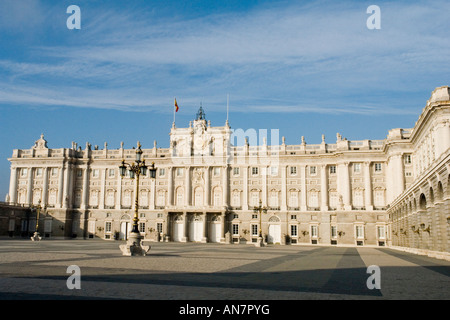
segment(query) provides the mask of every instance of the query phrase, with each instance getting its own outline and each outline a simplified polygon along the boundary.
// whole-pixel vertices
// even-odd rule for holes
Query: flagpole
[[[174,97],[174,102],[173,111],[174,109],[173,116],[174,116],[173,123],[175,126],[175,120],[176,106],[175,105],[176,97]]]

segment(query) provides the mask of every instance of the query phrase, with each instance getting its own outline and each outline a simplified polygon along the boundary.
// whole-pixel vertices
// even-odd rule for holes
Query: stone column
[[[185,169],[185,204],[186,206],[190,206],[191,204],[191,190],[190,171],[190,167],[186,166]]]
[[[32,199],[33,187],[32,182],[33,184],[33,168],[29,168],[27,169],[28,173],[27,188],[27,201],[26,201],[28,205],[31,205],[32,203]]]
[[[74,185],[76,173],[76,169],[75,165],[71,165],[69,168],[69,170],[68,174],[69,174],[68,178],[69,182],[68,195],[68,207],[71,208],[73,207],[74,197]]]
[[[188,217],[186,212],[183,212],[183,232],[181,240],[181,242],[187,242],[187,229],[189,225],[188,221]]]
[[[210,198],[211,194],[210,185],[210,167],[208,166],[206,167],[205,168],[205,184],[204,188],[205,192],[204,197],[204,202],[206,207],[210,206]]]
[[[269,170],[267,166],[263,166],[261,167],[262,187],[262,193],[261,195],[262,205],[267,207],[268,205],[268,197],[267,182],[268,170]]]
[[[226,218],[226,214],[225,212],[221,215],[220,219],[221,217],[221,237],[220,242],[223,243],[225,242],[225,226]]]
[[[162,239],[163,242],[168,241],[172,238],[173,238],[172,235],[173,229],[171,226],[172,222],[171,220],[170,213],[166,213],[165,216],[166,221],[165,230],[164,235],[165,233],[165,239]],[[153,181],[154,183],[154,178]]]
[[[300,172],[301,184],[300,189],[301,187],[300,196],[301,194],[300,205],[300,210],[302,211],[306,211],[307,209],[307,197],[306,178],[306,167],[305,165],[301,165],[300,168]]]
[[[15,167],[11,167],[11,172],[9,190],[9,194],[10,200],[9,198],[10,203],[14,203],[13,204],[17,202],[17,173],[18,169]]]
[[[228,207],[229,203],[228,198],[229,200],[229,195],[228,188],[229,190],[228,175],[228,166],[223,166],[223,206],[224,206]]]
[[[364,165],[364,173],[365,193],[365,203],[366,211],[373,211],[372,192],[371,176],[370,171],[370,162],[365,162]]]
[[[207,235],[207,230],[208,224],[207,217],[207,213],[204,213],[203,216],[203,233],[201,242],[204,243],[208,242]]]
[[[320,167],[321,171],[320,176],[321,174],[321,210],[324,211],[328,211],[328,185],[327,168],[327,164],[326,166],[325,164]]]
[[[107,169],[102,169],[100,170],[101,174],[101,189],[99,197],[100,197],[99,202],[99,209],[104,209],[105,205],[105,193],[106,177],[106,173]],[[134,198],[131,200],[134,202],[133,200]],[[137,193],[133,194],[136,195],[136,194]],[[136,190],[135,191],[136,193]]]
[[[156,196],[156,179],[151,179],[151,197],[149,206],[150,210],[155,210]]]
[[[280,166],[281,170],[281,209],[282,211],[286,211],[287,209],[287,172],[288,168],[285,164],[284,166]]]
[[[338,189],[339,194],[341,194],[343,198],[344,209],[346,210],[350,210],[352,209],[351,202],[351,189],[349,171],[349,164],[350,163],[347,162],[339,164],[338,177]]]
[[[88,164],[86,164],[86,168],[84,169],[83,176],[83,187],[82,196],[81,209],[84,210],[87,208],[89,200],[89,190],[88,192],[89,186],[88,180],[89,178],[89,168]]]
[[[122,177],[119,172],[117,179],[117,192],[115,209],[118,210],[122,209],[121,208],[122,190]]]
[[[66,209],[69,207],[69,195],[70,179],[70,175],[71,165],[68,163],[67,163],[65,168],[64,169],[64,185],[63,192],[62,207]]]
[[[173,197],[174,199],[173,190],[173,167],[168,167],[168,206],[172,206],[173,204]]]
[[[64,163],[62,166],[58,168],[59,172],[58,185],[57,206],[57,208],[62,208],[63,206],[63,199],[64,181]]]
[[[247,166],[243,166],[245,167],[241,167],[243,172],[243,202],[242,209],[244,210],[248,210],[248,194],[249,190],[248,185],[248,175],[249,167]]]
[[[42,202],[41,204],[42,206],[46,206],[48,202],[47,198],[48,192],[48,169],[47,167],[43,167],[43,187],[41,196],[42,198]]]
[[[394,192],[392,201],[394,199],[404,191],[405,184],[404,177],[403,162],[403,158],[402,154],[394,155],[391,159],[393,167],[393,172],[392,170],[393,178],[393,186]]]

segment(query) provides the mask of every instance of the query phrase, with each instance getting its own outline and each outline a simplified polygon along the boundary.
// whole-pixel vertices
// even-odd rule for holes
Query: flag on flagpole
[[[175,112],[178,112],[179,108],[175,97],[174,105],[175,107]]]

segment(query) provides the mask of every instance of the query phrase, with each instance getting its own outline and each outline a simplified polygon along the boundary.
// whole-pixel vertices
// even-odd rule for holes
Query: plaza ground
[[[35,299],[133,299],[156,300],[260,300],[343,299],[450,299],[450,262],[386,248],[307,246],[272,246],[259,248],[249,245],[236,245],[184,243],[153,243],[149,255],[144,257],[123,257],[119,249],[120,241],[86,240],[45,240],[38,242],[27,240],[0,240],[0,300]],[[369,289],[366,283],[368,278],[367,267],[376,264],[380,269],[381,289]],[[77,265],[81,272],[80,283],[82,289],[67,289],[67,279],[72,275],[66,271],[70,265]]]

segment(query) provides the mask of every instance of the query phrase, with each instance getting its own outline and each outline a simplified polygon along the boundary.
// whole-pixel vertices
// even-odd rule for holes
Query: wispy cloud
[[[174,95],[184,96],[187,103],[203,98],[213,104],[223,104],[223,96],[230,91],[236,98],[237,112],[297,112],[367,114],[374,112],[389,114],[412,113],[406,102],[394,105],[372,99],[389,90],[414,90],[431,80],[426,74],[438,72],[446,63],[446,55],[441,52],[450,52],[450,43],[446,40],[449,23],[445,14],[450,8],[449,3],[441,2],[432,7],[426,2],[412,4],[405,2],[382,4],[382,30],[369,31],[364,24],[368,16],[363,5],[349,2],[338,6],[319,2],[314,4],[264,8],[240,14],[218,14],[187,20],[178,16],[159,18],[152,12],[116,11],[112,9],[91,13],[79,33],[79,39],[65,41],[61,44],[32,47],[33,57],[28,62],[0,59],[0,72],[4,79],[0,84],[0,102],[134,110],[159,110],[161,105],[169,103]],[[269,98],[284,98],[286,102],[273,105]],[[255,99],[262,99],[261,103],[254,103]]]

